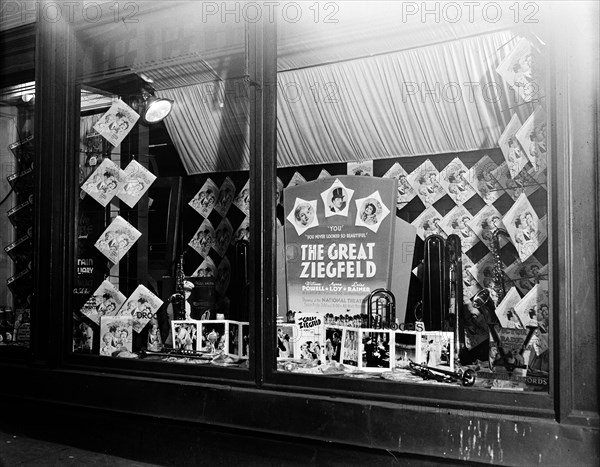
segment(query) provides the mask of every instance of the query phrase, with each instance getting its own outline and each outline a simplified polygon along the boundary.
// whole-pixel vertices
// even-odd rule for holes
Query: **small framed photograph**
[[[410,362],[412,361],[418,364],[417,357],[417,332],[411,331],[394,332],[394,364],[395,368],[409,368]]]
[[[452,332],[433,331],[420,333],[417,337],[417,348],[416,363],[424,364],[430,367],[450,370],[454,372],[454,337]]]
[[[343,331],[343,342],[341,359],[344,364],[358,368],[359,364],[359,329],[349,328],[345,328]]]
[[[198,350],[198,346],[199,338],[198,340],[200,322],[195,320],[173,320],[171,323],[172,328],[173,344],[175,350],[187,350],[194,351]]]
[[[198,322],[201,323],[201,336],[198,341],[198,350],[205,352],[212,353],[224,352],[228,348],[227,343],[227,338],[228,338],[226,322],[225,320],[206,320]]]
[[[359,344],[360,355],[359,368],[364,371],[369,372],[375,372],[391,370],[393,366],[392,362],[390,345],[391,343],[391,332],[378,329],[360,329],[359,332],[360,335]]]
[[[294,324],[282,324],[277,326],[277,335],[276,354],[278,359],[290,359],[295,357],[294,344],[298,335],[298,327]]]

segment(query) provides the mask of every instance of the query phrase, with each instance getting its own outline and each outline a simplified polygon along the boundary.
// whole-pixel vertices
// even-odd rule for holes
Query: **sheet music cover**
[[[476,192],[469,182],[469,172],[466,166],[459,158],[454,158],[440,173],[440,182],[443,188],[457,205],[462,205],[476,194]]]
[[[522,171],[513,179],[510,174],[510,171],[506,162],[505,161],[492,172],[493,176],[512,199],[515,202],[522,193],[529,197],[540,187],[540,183],[528,173],[527,169]]]
[[[439,173],[431,161],[428,159],[416,169],[408,175],[408,181],[415,191],[425,206],[428,207],[432,205],[444,196],[446,193],[440,182],[440,175]]]
[[[247,216],[249,216],[250,194],[249,181],[247,181],[242,189],[238,195],[234,199],[233,204],[239,209]]]
[[[117,216],[99,237],[94,246],[109,259],[112,263],[117,264],[130,249],[140,237],[141,233],[125,220],[121,216]]]
[[[373,176],[373,162],[371,159],[370,161],[352,162],[347,163],[347,175],[364,176]]]
[[[460,238],[461,244],[461,249],[463,253],[468,251],[481,240],[469,226],[469,224],[473,218],[467,209],[462,205],[457,205],[443,218],[439,225],[440,225],[446,235],[456,234]]]
[[[82,314],[96,324],[100,324],[100,317],[105,316],[115,316],[126,301],[126,297],[106,278],[89,298],[80,310]]]
[[[523,262],[519,259],[517,259],[510,265],[506,268],[505,272],[520,292],[524,295],[530,291],[540,280],[544,280],[544,275],[543,266],[536,257],[532,255],[527,260]]]
[[[163,301],[144,286],[140,284],[134,291],[120,309],[118,315],[132,317],[132,329],[137,333],[141,332],[149,321],[156,318],[156,311],[162,306]]]
[[[214,228],[212,224],[208,219],[204,219],[204,220],[188,244],[191,247],[203,257],[207,257],[210,251],[214,244],[215,238],[215,232]]]
[[[81,189],[104,207],[109,203],[112,199],[122,188],[125,182],[126,177],[125,172],[118,167],[112,160],[105,158],[83,184]]]
[[[217,227],[215,231],[215,240],[213,245],[213,249],[222,257],[225,255],[230,244],[233,234],[233,229],[228,219],[224,218]]]
[[[521,296],[515,287],[511,287],[503,299],[496,308],[495,312],[503,328],[523,329],[524,327],[519,317],[514,308],[521,300]]]
[[[214,207],[214,210],[219,213],[223,217],[225,217],[231,206],[234,198],[236,189],[235,185],[232,180],[227,176],[219,189],[219,193],[218,198]]]
[[[522,125],[517,114],[514,114],[498,140],[498,143],[501,149],[510,172],[510,177],[514,179],[525,167],[529,161],[526,156],[516,135],[517,131],[521,128]]]
[[[527,38],[521,38],[510,52],[499,65],[496,70],[500,75],[523,101],[529,102],[544,95],[543,85],[544,83],[544,76],[539,74],[539,70],[543,70],[543,56],[532,44]]]
[[[133,321],[130,316],[102,316],[100,319],[100,347],[99,354],[102,356],[114,356],[119,352],[125,350],[132,353],[132,327]]]
[[[494,249],[494,243],[493,234],[496,229],[505,229],[502,216],[498,210],[492,205],[486,205],[476,214],[470,222],[469,226],[486,247],[492,252]],[[498,239],[499,245],[501,248],[508,242],[504,236],[500,235]]]
[[[415,191],[408,181],[408,174],[400,164],[396,162],[390,168],[382,178],[393,178],[397,180],[397,201],[396,206],[398,210],[402,209],[407,204],[417,195]]]
[[[226,294],[231,278],[231,265],[229,259],[225,256],[218,265],[216,275],[216,281],[215,288],[218,293],[222,295]]]
[[[142,165],[135,160],[131,160],[127,166],[123,171],[125,176],[123,185],[117,194],[118,198],[130,207],[134,207],[143,195],[145,194],[157,177]]]
[[[250,218],[246,217],[239,226],[236,231],[234,235],[234,242],[241,240],[249,241],[250,237],[249,226],[249,219]]]
[[[447,237],[442,225],[442,217],[439,213],[433,206],[429,206],[410,224],[415,226],[417,234],[420,238],[424,240],[429,236],[433,234],[440,235],[445,238]]]
[[[109,142],[114,146],[118,146],[133,128],[139,117],[137,113],[120,99],[113,103],[107,112],[94,124],[93,128]]]
[[[547,130],[546,115],[543,107],[537,106],[533,113],[529,117],[517,132],[516,136],[524,150],[527,157],[533,167],[534,172],[538,172],[547,168]]]
[[[289,182],[286,188],[299,185],[306,183],[306,179],[298,172],[295,172]]]
[[[206,278],[215,277],[217,268],[213,260],[208,256],[203,259],[203,261],[193,273],[191,277],[201,277]]]
[[[487,204],[492,204],[505,193],[503,187],[494,176],[494,172],[499,166],[487,155],[485,155],[468,170],[468,179],[474,189],[484,201]]]
[[[545,224],[538,216],[525,195],[522,194],[508,212],[504,215],[504,222],[507,230],[519,255],[520,261],[526,261],[539,247],[547,239],[547,232]]]
[[[188,204],[190,206],[201,215],[206,218],[212,211],[215,205],[219,193],[219,189],[215,183],[209,178],[208,178],[200,189]]]

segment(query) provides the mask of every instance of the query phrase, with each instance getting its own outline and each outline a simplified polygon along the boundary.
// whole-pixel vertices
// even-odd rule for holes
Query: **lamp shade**
[[[153,96],[146,99],[144,109],[142,113],[142,117],[145,122],[150,124],[157,123],[161,121],[168,116],[172,109],[174,101],[164,98],[158,98]]]

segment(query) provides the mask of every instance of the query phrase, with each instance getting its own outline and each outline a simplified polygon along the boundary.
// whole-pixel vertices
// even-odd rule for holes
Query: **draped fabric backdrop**
[[[277,158],[279,167],[354,161],[468,151],[498,147],[497,140],[514,112],[519,113],[514,93],[494,70],[519,38],[508,30],[419,48],[325,65],[278,72]],[[248,103],[245,82],[241,80],[225,80],[161,90],[157,94],[176,100],[175,108],[165,124],[189,174],[248,169],[249,157],[248,134]]]

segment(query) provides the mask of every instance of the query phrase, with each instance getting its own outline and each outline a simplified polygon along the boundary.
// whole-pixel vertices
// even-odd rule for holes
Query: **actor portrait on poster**
[[[325,218],[336,215],[343,216],[348,216],[349,207],[354,193],[354,190],[347,188],[341,183],[339,179],[336,179],[329,189],[321,193],[321,197],[325,208]]]
[[[291,212],[288,214],[287,219],[294,227],[298,235],[303,234],[306,230],[319,225],[317,214],[317,200],[305,200],[301,198],[296,198]]]
[[[355,222],[355,226],[364,226],[373,232],[377,232],[382,222],[390,213],[389,209],[383,202],[378,190],[367,197],[358,199],[355,200],[357,210],[357,214]]]
[[[471,229],[490,251],[494,251],[494,232],[498,229],[505,229],[501,213],[492,205],[486,205],[476,214],[470,222],[469,226]],[[498,239],[499,246],[502,247],[508,242],[504,236],[500,235]]]
[[[115,315],[126,301],[126,297],[106,278],[89,298],[80,310],[84,315],[94,323],[99,324],[100,317],[106,315],[110,316]]]
[[[102,316],[100,319],[100,345],[99,354],[102,356],[113,356],[123,351],[132,352],[132,340],[133,342],[132,331],[133,319],[129,316]]]

